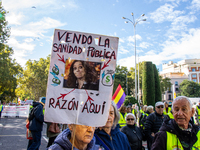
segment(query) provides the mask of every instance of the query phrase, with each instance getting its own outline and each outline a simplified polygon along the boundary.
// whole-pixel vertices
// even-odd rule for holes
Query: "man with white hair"
[[[194,125],[191,121],[191,118],[194,114],[194,108],[192,108],[192,104],[190,100],[187,97],[183,96],[179,96],[173,101],[172,106],[172,110],[174,118],[175,119],[169,119],[165,120],[160,130],[155,136],[154,141],[152,145],[151,150],[175,150],[173,149],[180,150],[196,150],[200,149],[200,134],[198,126]]]
[[[147,144],[148,150],[151,150],[151,146],[154,138],[154,136],[159,130],[163,122],[166,117],[163,113],[164,109],[164,103],[162,102],[157,102],[155,105],[155,112],[152,113],[148,116],[144,125],[145,128],[144,131],[147,141]]]

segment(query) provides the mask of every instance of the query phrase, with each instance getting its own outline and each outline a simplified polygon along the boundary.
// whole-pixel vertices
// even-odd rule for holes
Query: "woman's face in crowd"
[[[134,117],[132,115],[128,115],[130,116],[127,116],[126,121],[127,125],[134,125],[135,123]]]
[[[69,130],[73,130],[71,131],[75,130],[75,141],[78,143],[83,143],[87,144],[91,142],[90,141],[92,140],[94,134],[95,128],[95,127],[88,126],[84,125],[76,125],[76,130],[75,127],[74,129],[75,125],[72,125],[72,128]]]
[[[127,113],[131,113],[131,108],[127,108]]]
[[[111,105],[109,110],[109,114],[108,119],[106,123],[105,127],[112,127],[113,125],[114,120],[115,116],[114,109],[112,105]]]
[[[80,61],[76,62],[75,61],[73,68],[73,72],[77,79],[81,79],[85,77],[85,69]]]

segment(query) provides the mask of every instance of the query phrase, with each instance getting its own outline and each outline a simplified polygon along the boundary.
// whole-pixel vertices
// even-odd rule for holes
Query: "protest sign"
[[[93,34],[80,32],[55,29],[52,48],[50,67],[48,78],[47,93],[46,97],[45,110],[45,121],[50,122],[62,123],[67,124],[78,124],[94,126],[102,126],[106,123],[112,97],[112,94],[117,56],[118,42],[119,38],[115,37]]]

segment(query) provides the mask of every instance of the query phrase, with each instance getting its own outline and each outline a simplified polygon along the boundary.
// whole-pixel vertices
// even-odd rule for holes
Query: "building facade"
[[[171,84],[172,84],[171,88],[162,95],[163,100],[167,100],[171,101],[176,97],[176,93],[179,93],[179,86],[182,81],[186,79],[190,80],[191,81],[195,81],[193,82],[199,83],[200,81],[200,59],[187,59],[180,61],[177,63],[173,63],[173,61],[170,61],[167,65],[166,63],[162,65],[162,72],[160,72],[160,75],[164,78],[168,77],[169,78],[171,79]]]

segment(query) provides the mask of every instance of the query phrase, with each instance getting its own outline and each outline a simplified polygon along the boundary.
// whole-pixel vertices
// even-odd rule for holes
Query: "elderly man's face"
[[[194,108],[190,109],[190,105],[188,101],[187,100],[183,98],[184,99],[179,100],[174,102],[173,105],[172,111],[173,113],[174,119],[178,125],[184,128],[185,129],[189,128],[188,127],[189,121],[191,117],[192,117],[194,113],[194,109],[192,109]]]
[[[95,128],[95,127],[88,126],[84,125],[76,125],[76,130],[75,127],[75,125],[69,125],[69,128],[73,133],[74,131],[75,130],[75,142],[78,143],[82,144],[86,144],[90,143],[90,142],[92,139],[94,134]]]
[[[155,109],[158,114],[162,115],[164,110],[164,106],[162,105],[158,106],[156,106]]]

